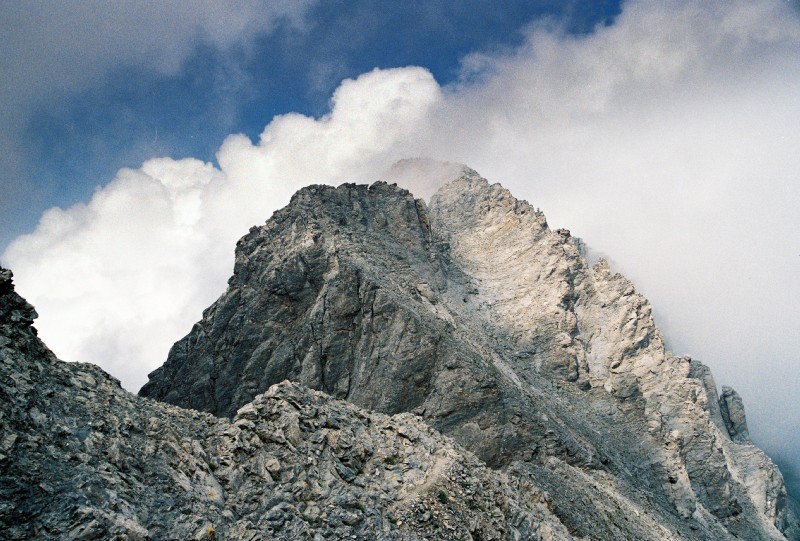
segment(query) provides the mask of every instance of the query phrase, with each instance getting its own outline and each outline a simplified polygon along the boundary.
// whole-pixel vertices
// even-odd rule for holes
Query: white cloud
[[[377,70],[344,82],[333,96],[331,113],[317,120],[294,114],[274,118],[256,144],[243,136],[229,136],[217,155],[221,171],[193,160],[150,160],[139,171],[124,170],[86,205],[47,213],[35,234],[20,238],[2,257],[16,272],[20,290],[39,308],[41,336],[64,358],[97,362],[136,389],[148,371],[162,363],[169,345],[187,331],[203,309],[222,291],[230,271],[235,240],[252,225],[262,222],[303,184],[377,180],[396,159],[418,156],[468,164],[544,210],[553,226],[565,226],[613,259],[649,297],[673,347],[708,362],[721,381],[733,383],[744,396],[757,438],[786,449],[800,426],[795,397],[800,393],[798,343],[800,287],[800,134],[800,23],[788,4],[777,1],[628,2],[615,24],[584,37],[571,37],[546,27],[531,27],[528,41],[513,54],[470,56],[462,82],[442,89],[423,68]],[[403,180],[414,176],[395,170],[387,175]]]
[[[437,157],[465,162],[543,208],[552,224],[567,227],[613,259],[651,299],[670,342],[679,353],[689,353],[713,366],[718,380],[734,384],[745,397],[757,437],[770,444],[797,447],[800,414],[792,414],[800,388],[800,312],[800,212],[800,132],[800,24],[796,12],[784,2],[639,2],[629,2],[615,24],[584,38],[534,28],[527,44],[509,56],[473,56],[464,64],[471,83],[449,90],[438,121],[448,129]]]
[[[294,114],[276,118],[264,131],[257,145],[242,135],[229,136],[217,154],[220,170],[197,160],[149,159],[139,170],[123,169],[108,186],[98,189],[88,204],[47,211],[34,234],[19,237],[2,257],[15,272],[19,290],[36,306],[41,316],[36,324],[43,339],[63,359],[95,362],[122,380],[133,391],[146,381],[146,374],[162,363],[171,344],[188,331],[204,310],[222,291],[232,268],[235,241],[253,225],[264,221],[276,209],[286,204],[296,189],[313,182],[369,181],[394,161],[394,154],[412,138],[430,108],[440,100],[440,89],[426,69],[410,68],[384,71],[377,70],[343,83],[333,96],[333,112],[317,120]]]

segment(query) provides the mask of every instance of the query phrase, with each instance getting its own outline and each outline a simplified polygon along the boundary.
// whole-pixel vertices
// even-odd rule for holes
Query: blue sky
[[[753,436],[798,477],[800,366],[800,152],[800,2],[796,0],[669,0],[504,2],[472,1],[388,2],[291,0],[223,2],[211,0],[144,2],[0,1],[0,261],[14,270],[19,291],[37,306],[39,333],[62,359],[96,362],[135,391],[226,285],[236,239],[286,203],[293,192],[308,183],[368,182],[395,175],[419,196],[431,194],[442,171],[415,161],[406,172],[390,169],[397,160],[418,157],[466,164],[544,210],[552,227],[567,227],[628,276],[651,301],[670,348],[710,364],[719,384],[732,384],[744,397]]]
[[[175,52],[179,66],[166,72],[143,59],[122,54],[115,49],[126,46],[127,35],[107,35],[111,44],[103,58],[105,43],[80,36],[91,33],[93,20],[79,12],[97,9],[93,2],[74,2],[71,16],[77,35],[54,36],[60,27],[51,14],[53,3],[5,4],[4,9],[14,15],[5,19],[3,50],[9,55],[3,65],[4,79],[28,77],[31,84],[38,84],[40,75],[15,68],[14,54],[23,59],[52,55],[53,49],[70,49],[62,64],[41,66],[80,80],[81,62],[70,63],[83,47],[93,48],[101,66],[88,83],[79,80],[72,84],[49,80],[33,100],[6,91],[4,107],[17,108],[18,117],[4,129],[14,139],[0,159],[14,163],[0,164],[3,201],[0,249],[18,234],[32,230],[44,209],[88,200],[95,186],[107,183],[120,167],[136,167],[149,157],[163,155],[211,160],[227,134],[240,132],[255,138],[273,116],[293,111],[318,117],[328,111],[330,95],[342,80],[373,69],[416,65],[426,67],[441,85],[459,79],[461,57],[476,51],[496,51],[520,46],[527,25],[546,18],[574,33],[588,33],[598,24],[609,24],[619,11],[618,2],[509,1],[500,10],[494,2],[473,0],[460,2],[333,1],[286,9],[292,14],[248,35],[245,40],[214,44],[199,32],[184,35],[188,50]],[[10,26],[50,33],[49,39],[33,42],[17,39]],[[158,46],[159,32],[171,32],[169,23],[162,29],[140,28]],[[133,19],[123,11],[109,13],[123,24]],[[146,10],[146,4],[123,2],[129,11]],[[191,25],[176,13],[173,25]],[[28,93],[24,79],[16,92]],[[14,188],[24,182],[25,190]]]

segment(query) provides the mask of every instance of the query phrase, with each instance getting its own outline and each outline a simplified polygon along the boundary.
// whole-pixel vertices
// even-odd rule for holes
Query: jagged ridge
[[[31,324],[36,311],[14,292],[9,271],[0,268],[0,528],[3,539],[125,539],[129,540],[194,539],[325,539],[400,540],[464,538],[566,540],[573,539],[550,510],[548,496],[518,479],[487,469],[476,458],[411,415],[388,416],[369,412],[287,381],[269,388],[228,420],[139,398],[121,389],[118,381],[93,365],[58,361],[36,336]]]
[[[370,186],[310,187],[300,191],[262,227],[252,229],[237,245],[235,270],[228,289],[186,337],[175,345],[165,365],[154,373],[141,392],[146,396],[227,416],[278,380],[291,379],[379,412],[417,412],[434,428],[450,435],[488,463],[549,491],[562,522],[578,535],[604,539],[777,539],[797,536],[780,473],[762,452],[738,435],[739,417],[722,411],[710,371],[699,362],[667,352],[647,302],[623,276],[612,273],[604,261],[590,266],[567,230],[550,231],[543,214],[467,169],[464,175],[442,188],[427,206],[403,189],[381,183]]]

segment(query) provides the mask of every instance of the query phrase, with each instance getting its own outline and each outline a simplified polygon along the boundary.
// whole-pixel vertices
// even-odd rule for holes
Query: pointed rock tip
[[[514,204],[519,203],[531,207],[527,201],[517,198],[499,182],[492,183],[475,170],[463,165],[459,175],[446,183],[437,190],[433,197],[445,200],[471,199],[475,197],[482,199],[502,200]],[[536,214],[540,211],[535,208]]]
[[[719,398],[719,404],[723,420],[733,441],[740,443],[751,443],[744,405],[740,395],[731,386],[722,386],[722,392]]]
[[[0,288],[4,289],[7,287],[13,288],[13,284],[12,280],[13,278],[13,274],[11,270],[0,266]]]
[[[24,328],[30,327],[38,316],[33,306],[29,304],[26,300],[15,291],[13,280],[13,272],[9,269],[0,266],[0,315],[13,326]]]

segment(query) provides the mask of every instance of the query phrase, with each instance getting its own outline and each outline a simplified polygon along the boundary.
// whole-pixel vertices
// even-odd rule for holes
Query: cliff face
[[[136,397],[120,388],[118,382],[93,365],[59,362],[38,339],[31,325],[36,312],[13,291],[10,272],[0,268],[0,530],[2,539],[125,539],[129,540],[248,539],[359,539],[363,540],[472,539],[504,539],[567,540],[574,539],[552,512],[549,498],[527,480],[489,469],[474,456],[408,413],[392,417],[364,410],[287,381],[256,397],[229,420]]]
[[[725,387],[719,397],[709,370],[699,362],[667,352],[646,300],[604,262],[588,265],[580,243],[564,230],[550,231],[543,214],[467,169],[462,176],[441,189],[427,206],[406,191],[387,185],[306,188],[262,227],[253,229],[238,243],[235,270],[227,292],[213,305],[141,391],[161,402],[133,396],[96,366],[59,362],[35,335],[33,308],[14,292],[10,271],[0,268],[0,527],[5,539],[87,539],[423,539],[800,539],[779,471],[749,439],[743,405],[736,391]]]
[[[590,266],[582,252],[582,244],[564,230],[550,230],[542,213],[466,168],[463,175],[438,191],[428,206],[401,188],[384,184],[305,187],[263,226],[252,229],[237,245],[235,270],[225,294],[210,307],[188,335],[174,346],[165,365],[152,373],[142,395],[227,418],[277,382],[288,379],[367,408],[389,414],[411,411],[516,481],[547,491],[555,513],[572,535],[608,539],[799,539],[779,470],[748,439],[741,400],[727,388],[720,399],[709,370],[699,362],[666,351],[647,302],[622,275],[612,273],[604,261]]]

